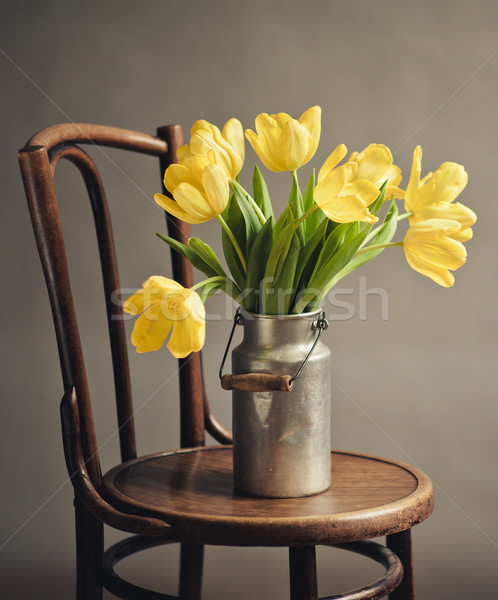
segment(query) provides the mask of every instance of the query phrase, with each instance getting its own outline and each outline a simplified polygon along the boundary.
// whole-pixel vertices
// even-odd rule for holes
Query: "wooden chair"
[[[64,452],[75,495],[78,600],[101,599],[103,586],[119,597],[131,599],[167,600],[177,597],[141,589],[117,576],[113,568],[118,561],[142,549],[173,542],[181,544],[179,587],[179,598],[200,599],[204,545],[289,547],[290,600],[310,600],[318,598],[315,545],[336,545],[365,555],[386,566],[386,576],[366,587],[336,598],[354,600],[379,598],[389,593],[392,600],[414,599],[410,528],[431,515],[434,493],[429,479],[417,469],[390,460],[342,452],[332,452],[332,486],[327,492],[307,498],[275,500],[246,497],[232,490],[230,435],[212,415],[205,393],[200,352],[179,361],[181,449],[137,458],[126,338],[121,307],[111,301],[112,292],[120,288],[109,213],[100,177],[93,161],[77,144],[103,145],[159,157],[161,172],[175,159],[176,149],[183,141],[179,125],[160,127],[156,136],[111,127],[83,124],[65,124],[47,128],[33,136],[19,153],[23,180],[51,304],[61,364],[64,392],[61,407]],[[122,463],[102,477],[83,355],[69,280],[69,273],[53,179],[54,170],[60,158],[68,160],[78,168],[84,180],[93,211],[102,269],[113,364]],[[194,284],[191,266],[183,257],[172,254],[173,277],[186,287]],[[136,534],[103,552],[103,525]],[[169,235],[185,243],[189,235],[189,226],[167,215]],[[223,445],[204,447],[205,430]],[[387,546],[364,540],[386,535]]]

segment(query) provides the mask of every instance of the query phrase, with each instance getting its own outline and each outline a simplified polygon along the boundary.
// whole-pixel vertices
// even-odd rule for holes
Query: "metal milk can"
[[[222,384],[225,389],[232,389],[234,450],[234,484],[236,489],[250,495],[279,498],[309,496],[323,491],[330,486],[331,471],[330,416],[330,351],[318,338],[327,323],[321,311],[296,315],[271,315],[253,314],[240,309],[235,320],[244,327],[243,342],[232,351],[233,375],[223,375]]]

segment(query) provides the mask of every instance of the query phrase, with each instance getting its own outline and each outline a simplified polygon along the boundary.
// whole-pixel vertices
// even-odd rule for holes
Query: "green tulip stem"
[[[320,207],[316,204],[315,204],[307,210],[296,222],[296,226],[298,226],[311,214],[316,211]]]
[[[246,191],[240,184],[237,180],[233,180],[232,185],[236,186],[244,195],[248,199],[262,225],[266,224],[266,219],[263,213],[260,208],[252,197]]]
[[[400,221],[408,218],[412,216],[413,214],[413,212],[412,211],[401,214],[397,218],[398,223]]]
[[[199,288],[210,283],[219,282],[226,282],[227,277],[221,276],[215,276],[201,281],[194,285],[189,288],[192,292]]]
[[[403,246],[403,242],[389,242],[391,243],[379,244],[375,244],[362,248],[355,253],[354,257],[358,256],[366,252],[368,252],[372,250],[380,250],[389,247],[401,247]]]
[[[239,258],[243,268],[244,272],[247,272],[247,267],[245,259],[243,254],[232,232],[225,221],[221,215],[217,215],[217,219],[221,225],[223,229],[229,238]]]

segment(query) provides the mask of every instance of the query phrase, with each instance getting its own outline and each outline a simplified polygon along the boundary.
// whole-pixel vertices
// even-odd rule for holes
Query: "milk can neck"
[[[243,310],[242,314],[244,321],[244,341],[249,344],[266,345],[282,344],[296,342],[304,342],[309,338],[314,338],[316,335],[316,331],[313,326],[319,316],[321,311],[315,311],[311,313],[304,313],[297,315],[264,315],[244,312]]]

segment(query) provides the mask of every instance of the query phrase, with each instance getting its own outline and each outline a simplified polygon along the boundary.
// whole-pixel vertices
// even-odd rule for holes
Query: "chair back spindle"
[[[100,483],[101,473],[89,389],[74,302],[71,290],[68,265],[60,216],[54,184],[54,174],[57,163],[62,159],[70,161],[82,175],[91,204],[96,231],[103,282],[113,367],[121,456],[124,462],[137,456],[126,335],[121,304],[113,301],[115,291],[120,289],[118,270],[110,216],[102,182],[94,162],[76,143],[108,146],[156,156],[159,160],[162,177],[167,166],[176,160],[176,149],[182,142],[182,133],[179,125],[159,127],[157,137],[123,129],[85,124],[64,124],[48,128],[33,136],[19,153],[19,160],[31,217],[48,290],[55,327],[65,393],[74,387],[77,394],[83,455],[91,480],[97,487]],[[204,445],[205,406],[209,409],[205,398],[200,352],[179,361],[179,375],[181,416],[180,431],[182,448]],[[192,265],[183,257],[172,251],[173,277],[186,287],[193,285]],[[167,215],[168,234],[185,244],[189,236],[189,225]],[[209,412],[208,422],[216,429],[219,425]]]

